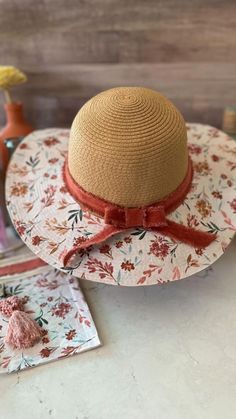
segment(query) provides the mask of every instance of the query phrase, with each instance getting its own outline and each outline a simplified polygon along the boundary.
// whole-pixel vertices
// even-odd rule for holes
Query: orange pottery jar
[[[8,103],[4,104],[6,115],[6,119],[7,121],[5,126],[0,132],[0,164],[1,172],[5,174],[9,158],[8,151],[4,143],[7,138],[24,136],[33,131],[33,129],[27,122],[24,117],[22,103],[18,102],[19,103]]]

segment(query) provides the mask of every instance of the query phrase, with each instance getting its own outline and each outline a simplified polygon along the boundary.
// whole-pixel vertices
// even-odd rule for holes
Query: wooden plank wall
[[[187,120],[203,122],[221,127],[222,111],[225,105],[236,105],[236,0],[32,0],[0,0],[0,63],[17,65],[29,75],[29,83],[14,91],[24,102],[28,118],[35,127],[64,126],[70,125],[75,113],[88,98],[100,91],[117,85],[141,85],[153,88],[164,93],[180,108]],[[0,111],[0,125],[4,116]]]

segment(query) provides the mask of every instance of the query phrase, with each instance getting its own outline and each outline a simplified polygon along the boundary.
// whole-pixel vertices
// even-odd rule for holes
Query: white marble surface
[[[174,419],[235,419],[236,413],[236,239],[224,256],[213,266],[213,270],[195,277],[162,286],[155,286],[144,288],[121,288],[87,282],[82,284],[104,346],[98,349],[77,356],[13,375],[0,377],[0,419]]]

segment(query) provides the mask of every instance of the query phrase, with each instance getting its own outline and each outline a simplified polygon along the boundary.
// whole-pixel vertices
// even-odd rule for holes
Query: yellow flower
[[[3,90],[7,90],[13,86],[23,83],[27,81],[27,78],[25,74],[16,68],[12,66],[0,66],[0,86]]]

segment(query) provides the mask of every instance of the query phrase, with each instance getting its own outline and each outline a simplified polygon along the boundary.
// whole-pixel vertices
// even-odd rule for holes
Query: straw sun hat
[[[25,138],[18,147],[9,165],[6,184],[6,196],[8,209],[14,225],[24,241],[32,251],[49,264],[89,280],[118,285],[150,285],[184,278],[208,267],[221,256],[233,237],[236,229],[236,144],[226,134],[209,126],[197,124],[185,124],[182,116],[172,103],[160,94],[149,89],[136,87],[113,88],[90,99],[80,110],[74,120],[70,131],[65,129],[48,129],[34,132]]]

